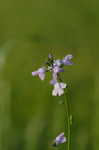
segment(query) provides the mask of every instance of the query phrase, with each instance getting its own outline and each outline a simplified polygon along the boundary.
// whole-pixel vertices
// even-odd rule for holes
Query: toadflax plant
[[[68,87],[66,83],[64,83],[61,77],[61,72],[64,72],[64,67],[68,65],[72,65],[73,64],[71,60],[73,56],[70,54],[66,55],[63,59],[55,59],[55,57],[51,54],[49,54],[47,62],[40,68],[33,72],[32,71],[32,76],[37,76],[42,80],[44,80],[46,76],[46,73],[49,72],[51,73],[52,77],[52,78],[49,83],[53,86],[52,95],[53,96],[59,96],[64,95],[64,100],[63,102],[65,110],[65,117],[66,115],[65,122],[66,120],[65,127],[65,135],[67,132],[67,137],[65,137],[64,132],[60,133],[55,139],[52,145],[55,146],[57,146],[63,143],[66,143],[67,141],[67,150],[70,150],[70,144],[71,136],[70,138],[71,132],[71,120],[72,116],[70,110],[70,101],[68,99],[68,95],[67,97],[68,91]]]

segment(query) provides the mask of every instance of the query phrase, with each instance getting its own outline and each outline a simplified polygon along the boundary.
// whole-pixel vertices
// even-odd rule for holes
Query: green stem
[[[71,136],[70,138],[71,133],[71,129],[70,125],[71,127],[70,120],[70,107],[68,99],[67,92],[65,92],[64,97],[64,101],[65,111],[67,123],[67,130],[66,132],[66,127],[65,129],[65,134],[67,132],[67,148],[68,146],[67,150],[70,150],[70,144]],[[66,126],[66,124],[64,125]]]

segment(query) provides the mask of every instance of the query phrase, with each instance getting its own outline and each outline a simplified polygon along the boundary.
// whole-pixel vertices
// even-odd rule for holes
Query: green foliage
[[[99,113],[99,101],[98,103],[99,95],[98,88],[99,90],[98,53],[99,55],[98,48],[99,17],[98,0],[91,0],[90,2],[85,0],[81,1],[50,0],[48,1],[44,0],[40,1],[40,0],[35,1],[31,0],[27,1],[11,0],[0,1],[0,150],[47,150],[45,149],[53,150],[54,148],[50,146],[51,142],[58,134],[64,130],[64,114],[63,105],[58,103],[61,101],[61,97],[58,98],[50,96],[52,88],[48,82],[49,75],[44,83],[38,79],[31,76],[31,72],[39,67],[46,59],[50,51],[53,51],[57,57],[62,57],[66,54],[71,53],[74,55],[74,61],[75,65],[67,68],[64,76],[63,76],[66,83],[70,82],[71,86],[70,97],[73,117],[72,140],[72,144],[71,149],[88,150],[97,150],[99,147],[99,133],[98,129],[99,123],[98,119]],[[61,145],[58,149],[63,149],[65,145]]]

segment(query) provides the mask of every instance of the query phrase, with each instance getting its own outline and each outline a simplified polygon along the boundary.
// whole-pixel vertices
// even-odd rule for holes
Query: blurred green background
[[[99,72],[98,67],[99,63],[98,59],[99,49],[98,42],[99,44],[99,1],[97,0],[58,0],[7,0],[1,0],[0,3],[0,150],[53,150],[55,149],[49,145],[58,134],[64,130],[64,117],[63,106],[58,103],[63,98],[52,97],[51,94],[52,88],[49,84],[49,75],[44,82],[40,81],[37,77],[33,78],[30,73],[40,67],[47,58],[48,54],[53,50],[53,51],[57,58],[61,58],[67,54],[73,54],[74,58],[73,61],[75,65],[66,67],[65,73],[63,75],[65,82],[71,82],[72,86],[71,87],[70,99],[71,103],[73,117],[72,138],[71,150],[97,150],[99,147]],[[64,144],[59,147],[60,150],[64,150]]]

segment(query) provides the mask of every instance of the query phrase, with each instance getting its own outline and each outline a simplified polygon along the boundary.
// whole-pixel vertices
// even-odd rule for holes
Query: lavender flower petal
[[[70,54],[66,56],[64,56],[66,57],[62,60],[64,65],[72,65],[73,63],[72,64],[71,59],[74,57]]]
[[[57,146],[61,144],[66,142],[66,136],[65,138],[64,133],[62,133],[58,135],[55,139],[53,145]]]
[[[38,75],[41,80],[44,80],[45,78],[45,68],[43,67],[41,68],[40,68],[36,71],[32,72],[33,77],[34,76]]]
[[[38,75],[41,80],[44,80],[45,78],[45,68],[43,67],[39,69],[38,70]]]
[[[59,59],[54,61],[54,66],[58,66],[59,67],[63,64],[62,60]]]
[[[61,88],[66,88],[66,84],[62,83],[60,83]]]
[[[32,72],[33,77],[34,76],[38,75],[38,71],[33,71],[35,72]]]
[[[64,69],[57,66],[56,66],[54,67],[53,68],[53,72],[57,74],[57,73],[62,72],[64,72]]]
[[[66,88],[66,84],[61,82],[62,83],[57,83],[59,82],[55,83],[54,88],[52,92],[52,95],[55,96],[62,96],[60,95],[64,94],[64,88]]]

